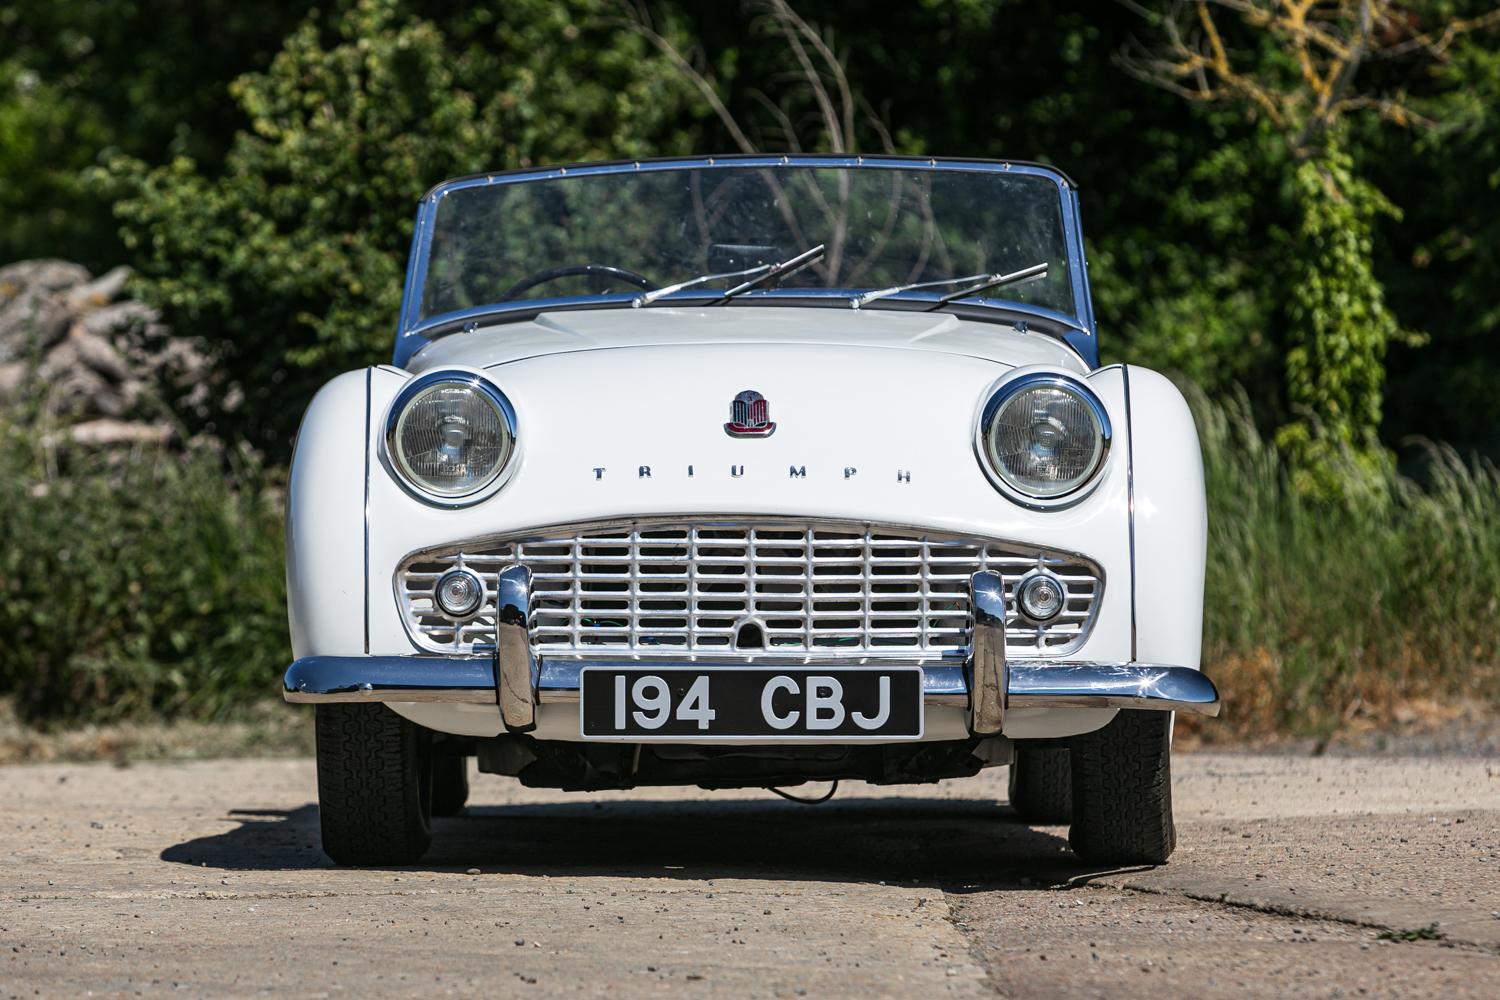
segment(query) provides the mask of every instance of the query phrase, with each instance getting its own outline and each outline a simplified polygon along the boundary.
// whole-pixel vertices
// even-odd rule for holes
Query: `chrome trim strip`
[[[1007,700],[1010,708],[1037,707],[1119,708],[1190,712],[1216,717],[1222,708],[1219,695],[1211,680],[1197,670],[1186,667],[1147,664],[1069,663],[1030,664],[1012,663]]]
[[[971,577],[971,604],[973,611],[972,648],[973,652],[969,727],[972,734],[984,736],[1000,734],[1003,727],[1007,683],[1005,590],[1003,579],[993,571],[979,571]]]
[[[531,571],[523,566],[513,564],[500,572],[497,596],[497,631],[494,682],[501,714],[507,730],[517,733],[529,732],[535,728],[535,708],[541,670],[532,651],[529,636]]]
[[[434,185],[422,197],[422,201],[436,201],[448,192],[470,187],[558,178],[563,176],[679,169],[705,169],[715,167],[773,167],[780,166],[861,167],[903,169],[937,169],[957,171],[1018,173],[1059,178],[1070,188],[1077,188],[1076,182],[1066,173],[1054,165],[1031,160],[954,157],[935,158],[897,154],[833,154],[732,153],[708,155],[651,157],[628,159],[580,161],[541,167],[521,167],[498,171],[486,171],[447,179]]]
[[[1124,401],[1126,420],[1125,438],[1126,442],[1128,538],[1130,570],[1130,646],[1132,661],[1138,656],[1137,631],[1135,508],[1133,469],[1133,416],[1131,406],[1129,367],[1122,364],[1121,369],[1124,392]]]
[[[284,676],[284,698],[293,703],[344,702],[427,702],[496,705],[496,656],[452,657],[416,656],[313,656],[294,661]],[[1008,663],[1005,708],[1124,708],[1186,712],[1215,716],[1221,709],[1219,694],[1210,680],[1195,669],[1175,666],[1073,662],[1027,663]],[[534,692],[537,701],[528,703],[534,721],[534,704],[577,703],[580,671],[587,666],[642,667],[637,660],[572,660],[540,663],[537,688],[523,691],[522,701]],[[967,668],[950,664],[922,667],[925,704],[964,707],[969,705]]]
[[[311,656],[294,661],[283,678],[284,699],[292,703],[409,701],[481,704],[495,704],[493,657],[440,658],[411,656]]]

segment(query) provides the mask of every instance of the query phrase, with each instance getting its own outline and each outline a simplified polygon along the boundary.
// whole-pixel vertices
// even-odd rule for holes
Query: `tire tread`
[[[1176,841],[1172,807],[1170,765],[1171,713],[1124,709],[1103,729],[1074,738],[1071,750],[1074,816],[1069,838],[1073,850],[1081,859],[1093,863],[1124,864],[1162,864],[1172,855]]]
[[[430,845],[430,763],[423,731],[380,704],[355,704],[317,705],[316,742],[322,849],[336,863],[346,865],[412,864],[419,860]]]
[[[1010,768],[1009,783],[1009,801],[1018,814],[1027,822],[1041,824],[1064,824],[1071,821],[1073,812],[1070,749],[1066,746],[1018,747]]]

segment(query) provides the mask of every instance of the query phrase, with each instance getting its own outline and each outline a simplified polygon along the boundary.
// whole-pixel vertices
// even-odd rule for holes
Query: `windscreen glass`
[[[852,167],[688,167],[566,175],[535,180],[458,186],[443,193],[433,214],[431,240],[418,310],[418,322],[477,307],[533,300],[634,294],[710,275],[727,275],[692,285],[678,294],[710,295],[742,283],[744,272],[790,258],[820,244],[826,249],[814,263],[774,283],[777,291],[816,290],[854,295],[911,283],[954,282],[927,290],[939,295],[966,287],[963,278],[1009,273],[1046,263],[1045,274],[975,294],[980,301],[1028,303],[1076,316],[1062,209],[1063,191],[1054,177],[1005,171]]]

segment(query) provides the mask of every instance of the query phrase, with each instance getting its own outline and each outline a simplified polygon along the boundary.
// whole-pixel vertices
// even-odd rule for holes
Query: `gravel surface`
[[[1169,866],[1105,871],[1080,866],[1067,849],[1065,828],[1027,828],[1004,806],[1005,770],[940,785],[880,788],[848,783],[828,805],[803,808],[763,793],[674,789],[587,796],[522,789],[512,780],[477,775],[467,813],[435,824],[435,847],[422,866],[401,870],[331,869],[318,850],[313,767],[305,760],[249,760],[125,766],[48,764],[0,768],[6,811],[0,827],[0,996],[129,995],[175,988],[189,995],[480,994],[527,996],[1201,996],[1500,997],[1500,766],[1477,758],[1305,757],[1217,753],[1180,754],[1175,762],[1180,849]]]

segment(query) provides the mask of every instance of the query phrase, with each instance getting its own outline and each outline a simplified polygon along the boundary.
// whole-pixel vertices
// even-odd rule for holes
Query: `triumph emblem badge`
[[[753,390],[745,390],[735,396],[731,405],[731,420],[723,426],[727,434],[738,437],[765,437],[771,435],[777,427],[769,418],[768,402],[761,393]]]

